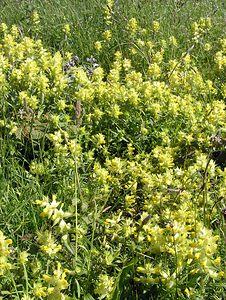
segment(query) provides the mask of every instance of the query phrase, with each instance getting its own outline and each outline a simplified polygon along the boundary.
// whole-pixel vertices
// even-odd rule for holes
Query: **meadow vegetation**
[[[224,1],[130,1],[87,1],[51,0],[47,1],[5,0],[0,16],[0,147],[1,151],[0,164],[0,299],[87,299],[210,299],[217,300],[226,298],[225,228],[226,212],[226,115],[225,110],[226,88],[226,46],[225,19],[226,9]]]

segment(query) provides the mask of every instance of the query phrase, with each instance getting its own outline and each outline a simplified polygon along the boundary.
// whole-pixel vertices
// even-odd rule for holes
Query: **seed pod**
[[[149,213],[149,215],[143,219],[141,226],[143,226],[147,224],[150,220],[152,217]]]
[[[223,215],[225,220],[226,220],[226,208],[225,206],[222,210]]]
[[[77,100],[75,104],[75,115],[76,123],[78,127],[81,125],[82,117],[82,111],[81,100]]]

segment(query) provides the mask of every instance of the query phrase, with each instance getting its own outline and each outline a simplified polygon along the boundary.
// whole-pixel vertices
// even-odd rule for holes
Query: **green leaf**
[[[84,296],[84,300],[96,300],[90,295],[92,294],[87,294]]]
[[[127,265],[128,266],[123,267],[123,268],[119,274],[115,284],[114,292],[112,298],[110,299],[115,300],[120,300],[121,297],[120,297],[124,287],[126,286],[126,281],[128,281],[130,277],[129,273],[133,268],[136,263],[136,260],[134,260]]]

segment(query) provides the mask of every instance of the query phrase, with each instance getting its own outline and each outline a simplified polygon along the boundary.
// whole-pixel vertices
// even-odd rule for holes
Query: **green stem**
[[[24,273],[26,285],[26,294],[28,297],[28,287],[29,285],[28,280],[28,276],[25,264],[23,264]]]
[[[75,189],[74,193],[75,199],[75,225],[76,231],[75,248],[75,261],[77,262],[78,244],[78,231],[77,233],[78,227],[78,193],[79,181],[78,168],[76,158],[74,159],[75,163],[75,170],[74,183]],[[80,188],[79,189],[80,191]]]

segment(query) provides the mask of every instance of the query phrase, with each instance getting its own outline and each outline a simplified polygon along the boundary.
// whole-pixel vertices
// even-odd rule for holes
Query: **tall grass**
[[[31,14],[35,10],[39,13],[41,20],[41,24],[40,35],[45,45],[55,50],[70,51],[77,55],[83,60],[94,54],[93,46],[96,41],[102,38],[101,35],[104,28],[103,17],[103,10],[104,2],[99,0],[91,1],[76,1],[65,0],[59,1],[55,0],[49,1],[24,0],[18,1],[11,0],[3,2],[0,14],[1,21],[10,24],[18,24],[23,35],[29,34],[31,30],[30,23]],[[113,29],[115,33],[113,40],[111,44],[112,49],[101,57],[104,63],[110,63],[113,54],[117,48],[127,49],[122,38],[126,23],[130,18],[134,17],[139,21],[141,26],[149,29],[153,20],[158,20],[161,24],[162,29],[159,38],[166,39],[173,34],[177,37],[179,44],[178,51],[183,51],[187,50],[188,30],[193,22],[198,20],[202,17],[211,17],[214,27],[209,38],[212,42],[224,34],[225,12],[226,9],[224,1],[207,1],[203,0],[199,1],[178,1],[174,0],[158,1],[140,1],[128,0],[115,2],[113,19],[115,20]],[[62,29],[65,23],[71,24],[71,35],[65,42]],[[200,62],[200,66],[205,66],[208,70],[212,70],[210,66],[203,56],[203,52],[201,50],[198,59]]]

